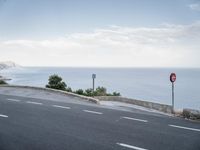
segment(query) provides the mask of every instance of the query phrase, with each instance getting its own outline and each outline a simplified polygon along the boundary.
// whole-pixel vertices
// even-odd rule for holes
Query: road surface
[[[70,101],[63,102],[59,101],[50,101],[41,99],[7,95],[0,94],[0,150],[132,150],[200,150],[200,123],[159,114],[152,113],[139,110],[125,111],[107,108],[86,102]]]

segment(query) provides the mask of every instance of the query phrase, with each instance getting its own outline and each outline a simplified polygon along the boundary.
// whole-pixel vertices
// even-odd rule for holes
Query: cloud
[[[200,11],[200,3],[193,3],[195,4],[191,4],[189,5],[190,9],[197,11]]]
[[[0,60],[10,60],[15,61],[22,65],[51,66],[79,66],[116,67],[200,67],[200,62],[198,57],[200,54],[200,48],[199,44],[200,38],[200,21],[189,25],[181,25],[165,24],[159,27],[153,28],[140,27],[140,28],[129,27],[113,26],[102,29],[96,29],[92,32],[86,33],[75,33],[52,40],[21,40],[23,39],[15,40],[0,41]]]

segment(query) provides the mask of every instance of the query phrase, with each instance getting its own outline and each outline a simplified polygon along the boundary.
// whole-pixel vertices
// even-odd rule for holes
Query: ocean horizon
[[[83,67],[85,68],[77,67],[19,67],[2,70],[0,70],[0,75],[13,79],[7,82],[10,84],[19,85],[25,85],[43,87],[48,83],[48,77],[53,74],[57,74],[62,77],[66,84],[74,90],[92,88],[92,73],[96,74],[97,78],[95,80],[95,87],[101,86],[106,87],[108,92],[120,92],[123,97],[125,97],[142,100],[160,103],[171,105],[171,83],[169,77],[172,72],[175,72],[177,76],[177,79],[175,83],[175,109],[191,108],[200,110],[200,72],[200,68],[107,68]]]

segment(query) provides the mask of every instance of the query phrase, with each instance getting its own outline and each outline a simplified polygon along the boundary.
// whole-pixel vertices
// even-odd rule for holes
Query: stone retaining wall
[[[116,96],[96,96],[98,97],[94,97],[100,100],[101,101],[115,101],[127,103],[141,106],[152,109],[167,113],[172,113],[172,106],[168,105],[162,104],[151,102],[139,100],[122,97]]]

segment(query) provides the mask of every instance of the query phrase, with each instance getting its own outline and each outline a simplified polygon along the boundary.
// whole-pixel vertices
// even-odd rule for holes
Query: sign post
[[[171,73],[170,78],[170,80],[172,84],[172,113],[174,113],[174,83],[176,80],[176,74],[175,73]]]
[[[96,74],[92,74],[93,84],[93,93],[95,89],[95,82]]]

